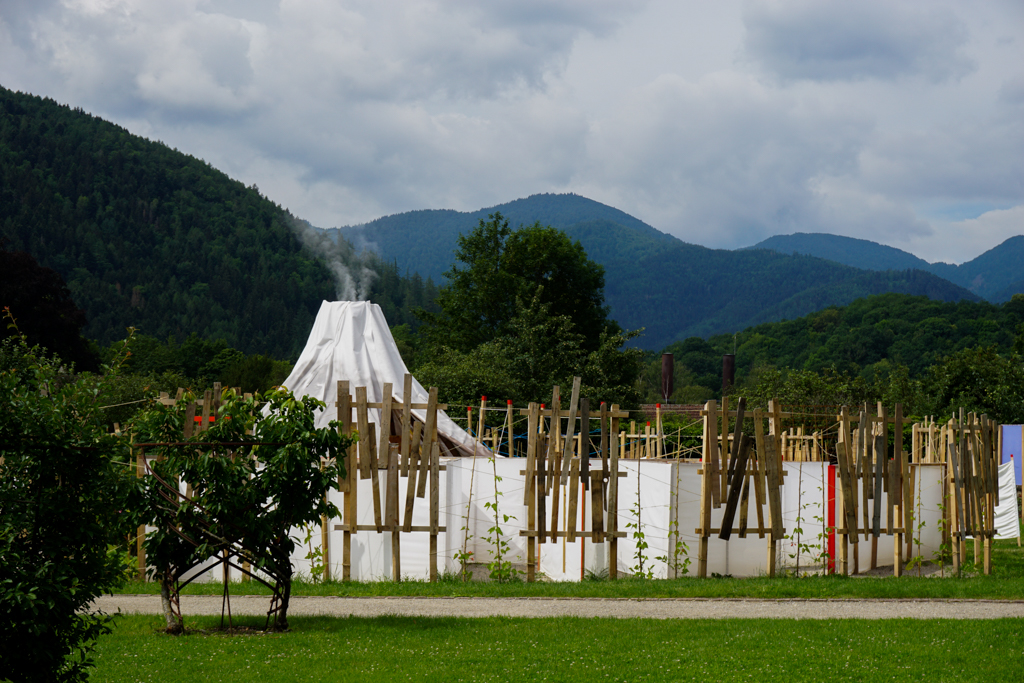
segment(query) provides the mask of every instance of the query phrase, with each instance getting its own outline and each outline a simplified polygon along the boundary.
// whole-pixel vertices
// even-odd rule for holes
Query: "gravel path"
[[[1024,601],[946,600],[839,600],[792,599],[772,600],[746,599],[695,599],[485,598],[357,597],[297,597],[291,597],[289,616],[352,616],[369,617],[386,615],[483,617],[494,616],[527,617],[555,617],[559,616],[678,619],[727,618],[861,619],[918,618],[975,619],[1024,618]],[[93,604],[103,611],[148,614],[160,614],[160,598],[152,595],[116,595],[102,597]],[[219,615],[221,611],[221,596],[182,596],[182,607],[184,615]],[[233,596],[230,601],[233,615],[266,615],[270,598],[261,596]]]

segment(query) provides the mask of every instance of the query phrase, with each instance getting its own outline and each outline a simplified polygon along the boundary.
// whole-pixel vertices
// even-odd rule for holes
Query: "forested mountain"
[[[766,249],[786,254],[799,254],[810,255],[867,270],[898,270],[917,269],[930,271],[931,264],[905,251],[867,240],[821,233],[796,233],[789,235],[774,235],[748,249]]]
[[[736,352],[737,382],[748,389],[759,374],[770,368],[820,372],[830,370],[871,381],[905,367],[910,378],[924,379],[930,370],[949,356],[979,347],[1003,354],[1024,353],[1024,294],[1000,305],[984,302],[941,302],[918,296],[890,293],[860,299],[847,306],[830,307],[799,318],[755,326],[733,334],[714,336],[708,339],[692,338],[669,345],[664,351],[675,354],[677,400],[703,400],[720,394],[722,354]],[[656,381],[660,360],[653,363],[648,383]]]
[[[761,249],[732,251],[711,249],[679,241],[620,211],[577,195],[542,194],[470,213],[450,211],[417,211],[385,217],[361,226],[343,228],[334,232],[356,241],[363,239],[387,259],[396,261],[399,267],[438,277],[451,266],[457,234],[468,231],[489,214],[500,211],[516,227],[537,222],[559,228],[583,245],[589,256],[606,268],[606,299],[614,319],[627,329],[647,328],[637,344],[653,350],[679,339],[738,330],[755,324],[800,316],[828,306],[847,304],[860,297],[887,292],[924,295],[945,301],[976,298],[969,292],[928,272],[905,270],[875,272],[799,254],[783,254]]]
[[[771,237],[755,245],[749,249],[768,249],[781,253],[810,255],[869,270],[918,269],[930,272],[968,289],[982,298],[997,303],[1009,300],[1013,294],[1024,292],[1024,236],[1015,236],[977,257],[958,266],[945,263],[930,263],[901,250],[866,240],[820,233],[797,233],[790,235],[779,235]]]
[[[130,325],[149,337],[182,341],[194,333],[208,339],[219,339],[246,353],[263,353],[279,358],[294,358],[303,346],[322,299],[335,299],[336,286],[330,270],[301,245],[292,226],[295,219],[267,198],[195,158],[134,135],[116,125],[49,100],[0,89],[0,239],[6,240],[8,249],[26,251],[64,278],[77,305],[84,310],[88,322],[82,333],[102,344],[122,338]],[[433,284],[418,277],[408,278],[394,265],[371,259],[363,264],[376,271],[368,296],[381,304],[392,323],[413,322],[409,306],[429,306],[435,295]]]

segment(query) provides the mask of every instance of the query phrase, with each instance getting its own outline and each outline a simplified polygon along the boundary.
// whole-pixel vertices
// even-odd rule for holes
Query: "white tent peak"
[[[392,383],[392,396],[398,400],[394,407],[399,411],[404,400],[404,377],[408,370],[400,354],[380,307],[368,301],[323,301],[306,344],[284,386],[298,396],[312,396],[327,403],[328,408],[316,417],[317,428],[326,427],[330,421],[336,419],[337,381],[347,380],[354,397],[355,387],[366,386],[368,402],[381,402],[383,395],[383,384]],[[438,432],[442,446],[451,455],[490,455],[489,451],[449,418],[443,411],[438,411]],[[427,403],[429,392],[413,377],[411,403]],[[380,409],[370,409],[368,419],[380,429]],[[412,410],[413,418],[425,421],[425,410]]]

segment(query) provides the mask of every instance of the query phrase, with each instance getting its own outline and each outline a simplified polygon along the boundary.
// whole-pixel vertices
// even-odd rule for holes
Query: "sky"
[[[685,241],[717,248],[747,247],[775,234],[826,231],[899,247],[929,261],[963,262],[1024,231],[1024,2],[838,1],[542,0],[0,0],[0,85],[73,105],[208,162],[319,227],[353,225],[417,208],[473,211],[537,193],[570,191],[621,209]]]

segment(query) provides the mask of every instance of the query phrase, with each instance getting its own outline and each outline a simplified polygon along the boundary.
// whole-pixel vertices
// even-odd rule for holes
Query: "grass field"
[[[160,618],[147,616],[119,617],[114,633],[99,640],[94,681],[284,681],[307,680],[352,681],[787,681],[849,680],[866,681],[1019,681],[1024,663],[1024,619],[963,622],[949,620],[821,621],[761,620],[681,621],[595,619],[488,619],[388,617],[374,619],[293,617],[291,632],[226,634],[213,630],[220,621],[217,617],[191,619],[192,628],[207,629],[176,637],[159,634]]]
[[[648,598],[700,597],[809,598],[923,598],[1024,599],[1024,551],[1013,541],[994,541],[993,546],[993,575],[987,576],[933,578],[918,577],[912,569],[901,577],[867,577],[821,576],[764,578],[732,578],[657,580],[640,580],[636,579],[551,583],[544,582],[500,584],[481,582],[444,581],[433,584],[421,581],[349,583],[335,582],[320,584],[298,581],[293,584],[292,595],[386,596],[587,597],[625,597]],[[256,582],[239,582],[231,585],[232,594],[270,594],[269,590]],[[220,583],[187,585],[184,594],[221,594],[223,587]],[[129,583],[120,591],[126,593],[158,593],[160,588],[155,583]]]

